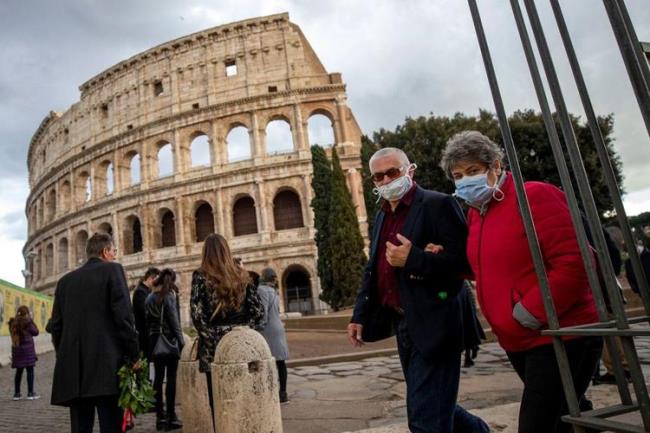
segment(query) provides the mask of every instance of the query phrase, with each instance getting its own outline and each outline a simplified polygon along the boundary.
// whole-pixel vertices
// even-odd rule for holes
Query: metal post
[[[622,0],[603,0],[604,5],[621,52],[636,97],[649,135],[650,133],[650,72],[641,51],[640,45],[624,4]]]
[[[558,0],[550,0],[558,27],[585,111],[588,123],[605,177],[609,192],[631,261],[634,273],[637,279],[646,315],[650,315],[650,290],[642,264],[635,247],[635,243],[626,213],[622,202],[620,193],[609,156],[589,95],[561,8]]]
[[[524,0],[533,33],[535,37],[555,105],[559,115],[562,131],[584,207],[587,214],[587,218],[598,253],[609,297],[610,303],[618,329],[628,329],[629,327],[607,249],[606,243],[601,228],[598,214],[569,116],[560,87],[559,82],[536,8],[533,0]],[[636,395],[638,400],[645,428],[650,429],[650,400],[632,337],[621,337],[624,354],[628,362]]]
[[[578,242],[589,281],[597,306],[600,322],[607,322],[609,318],[597,272],[593,264],[593,260],[581,213],[571,180],[564,153],[551,112],[535,57],[532,45],[526,27],[525,21],[517,0],[511,0],[511,6],[531,75],[544,120],[545,128],[547,132],[564,191],[567,197],[567,201],[576,232]],[[614,362],[620,396],[622,404],[632,404],[631,397],[625,379],[621,359],[613,355],[612,360]],[[617,354],[617,347],[613,338],[607,338],[606,343],[611,354]],[[576,395],[566,395],[567,399],[576,398]]]
[[[525,190],[523,178],[519,164],[513,138],[511,133],[488,46],[477,5],[475,0],[468,0],[490,87],[495,105],[506,152],[513,176],[518,202],[532,257],[536,274],[539,282],[544,304],[548,318],[549,329],[559,329],[559,323],[552,299],[547,276],[544,267],[544,263]],[[580,411],[577,402],[575,388],[570,373],[570,369],[565,349],[560,337],[553,337],[553,342],[566,394],[574,396],[568,403],[570,413],[579,415]]]

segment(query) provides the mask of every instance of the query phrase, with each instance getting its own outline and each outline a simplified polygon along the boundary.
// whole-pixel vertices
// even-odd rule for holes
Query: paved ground
[[[397,357],[391,356],[344,363],[334,363],[318,366],[290,368],[289,385],[290,403],[282,406],[285,433],[337,433],[355,431],[370,428],[369,433],[407,432],[405,425],[404,385]],[[516,431],[516,420],[521,384],[511,369],[502,350],[495,344],[483,345],[475,367],[463,370],[459,400],[463,406],[487,420],[493,431],[507,433]],[[67,409],[50,406],[49,399],[54,355],[49,353],[41,356],[36,371],[36,385],[43,398],[36,401],[12,401],[14,369],[0,367],[0,433],[62,433],[70,431]],[[597,386],[590,391],[591,398],[599,405],[612,404],[617,400],[614,386]],[[155,432],[153,415],[145,415],[137,419],[136,432],[151,433]],[[307,335],[301,332],[298,340],[319,341],[327,346],[328,337],[335,342],[341,338],[328,333]],[[644,362],[650,364],[650,339],[639,339],[637,346]],[[650,365],[643,366],[648,368],[646,376],[650,379]],[[307,350],[292,347],[294,353]],[[330,342],[334,348],[338,345]]]

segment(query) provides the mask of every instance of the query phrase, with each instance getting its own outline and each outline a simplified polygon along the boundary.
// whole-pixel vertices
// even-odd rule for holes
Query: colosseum
[[[242,21],[205,30],[151,48],[105,70],[80,86],[80,100],[63,113],[50,111],[33,135],[28,152],[30,192],[26,205],[28,239],[24,248],[26,287],[52,294],[58,278],[85,260],[84,247],[89,234],[102,230],[114,235],[120,261],[125,267],[130,285],[134,285],[148,266],[173,267],[180,277],[181,303],[188,306],[191,272],[198,266],[203,238],[214,231],[224,235],[247,268],[259,272],[264,266],[273,266],[280,277],[283,310],[314,314],[328,308],[319,299],[320,284],[316,273],[311,180],[313,171],[309,144],[336,145],[348,182],[362,232],[367,232],[360,170],[360,129],[347,103],[346,88],[339,73],[328,73],[300,29],[285,13]],[[188,323],[188,308],[182,308],[183,323]]]

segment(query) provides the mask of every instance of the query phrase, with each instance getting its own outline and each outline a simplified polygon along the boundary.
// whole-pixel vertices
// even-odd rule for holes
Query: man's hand
[[[444,249],[445,248],[441,245],[434,244],[432,243],[428,243],[423,251],[428,252],[435,254],[437,254],[443,251]]]
[[[400,234],[397,234],[397,238],[402,244],[398,246],[393,244],[390,241],[386,242],[386,258],[389,264],[394,267],[404,267],[410,251],[412,245],[411,241],[406,238]]]
[[[355,347],[361,347],[364,343],[362,339],[362,333],[363,325],[354,323],[349,323],[347,327],[347,331],[349,342]]]

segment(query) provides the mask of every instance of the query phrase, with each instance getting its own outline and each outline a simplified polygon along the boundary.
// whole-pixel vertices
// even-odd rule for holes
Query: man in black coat
[[[159,268],[151,267],[146,270],[144,277],[141,280],[134,292],[132,302],[136,328],[138,334],[139,346],[140,350],[144,352],[145,357],[151,362],[151,348],[148,347],[148,337],[145,314],[145,302],[153,287],[154,283],[160,272]]]
[[[84,265],[61,278],[57,285],[50,327],[56,355],[52,389],[51,404],[70,407],[72,433],[92,433],[96,408],[102,433],[116,433],[121,431],[122,412],[118,406],[119,393],[117,372],[122,365],[136,361],[138,353],[138,344],[127,284],[122,266],[114,261],[116,252],[111,236],[105,233],[96,233],[87,241],[86,252],[88,260]]]
[[[467,272],[466,249],[467,229],[463,215],[455,200],[449,195],[422,189],[413,182],[412,178],[416,165],[410,164],[405,152],[395,148],[384,148],[376,152],[369,162],[376,193],[384,199],[381,209],[377,215],[372,236],[370,256],[348,331],[349,341],[357,347],[368,341],[377,341],[396,333],[400,359],[407,386],[407,411],[409,428],[412,433],[490,432],[488,426],[480,419],[470,414],[456,404],[460,373],[460,355],[464,347],[465,331],[463,323],[474,319],[463,316],[463,298],[459,295],[464,284],[462,274]],[[443,245],[444,249],[435,254],[425,250],[428,244]]]

